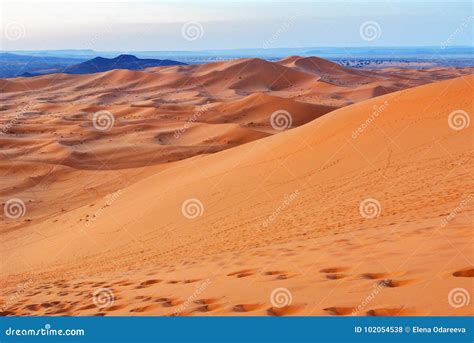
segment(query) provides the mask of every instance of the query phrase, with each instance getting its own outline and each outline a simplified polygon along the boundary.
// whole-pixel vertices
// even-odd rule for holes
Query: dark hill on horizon
[[[186,65],[186,63],[168,59],[141,59],[133,55],[122,54],[114,58],[97,57],[87,60],[80,58],[46,57],[30,56],[11,53],[0,53],[0,78],[23,77],[31,77],[56,73],[79,74],[85,74],[102,72],[116,69],[139,70],[150,67],[182,65]]]
[[[141,59],[133,55],[121,55],[110,59],[109,58],[99,57],[68,67],[64,72],[70,74],[85,74],[101,72],[117,69],[140,70],[150,67],[152,67],[182,65],[187,65],[184,63],[167,59],[163,60],[157,59]]]

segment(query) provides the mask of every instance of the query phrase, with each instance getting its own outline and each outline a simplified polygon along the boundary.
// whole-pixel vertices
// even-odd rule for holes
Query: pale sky
[[[206,1],[98,0],[45,1],[37,0],[1,0],[2,50],[82,49],[131,51],[136,50],[187,50],[298,47],[359,46],[416,46],[473,45],[473,31],[474,17],[472,2],[430,1],[261,1]]]

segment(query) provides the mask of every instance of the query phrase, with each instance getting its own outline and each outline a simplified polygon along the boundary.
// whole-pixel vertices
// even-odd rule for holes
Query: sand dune
[[[41,110],[13,128],[14,135],[2,136],[2,178],[2,194],[24,199],[26,212],[20,220],[2,219],[2,278],[4,314],[100,315],[473,315],[473,303],[455,307],[449,302],[451,290],[463,289],[472,294],[472,191],[473,149],[472,125],[457,131],[448,124],[449,113],[460,110],[473,114],[472,93],[474,76],[466,76],[370,98],[382,93],[377,87],[394,86],[390,91],[432,81],[399,71],[351,74],[346,85],[327,79],[323,81],[311,65],[332,69],[332,63],[292,58],[275,63],[258,60],[223,62],[202,66],[183,66],[139,72],[105,73],[121,90],[106,108],[94,90],[85,88],[78,99],[70,102],[71,91],[63,87],[50,93],[37,89],[43,96],[54,98],[64,107],[57,109],[46,99]],[[267,123],[276,103],[295,112],[295,126],[302,126],[276,134]],[[98,133],[90,129],[89,110],[113,109],[116,125],[109,131]],[[148,85],[133,80],[142,76],[152,85],[175,83],[186,73],[189,80],[181,84],[182,93],[165,91],[135,92],[134,87],[144,90]],[[36,93],[10,94],[19,80],[6,80],[6,113],[14,113],[14,105]],[[182,133],[182,141],[169,137],[188,120],[190,113],[200,113],[195,125]],[[266,75],[271,67],[290,75],[288,81]],[[374,79],[352,93],[347,89],[365,77]],[[249,81],[261,67],[264,73],[257,84]],[[361,102],[338,109],[345,100]],[[203,83],[211,87],[227,87],[211,93]],[[328,98],[337,88],[341,99]],[[19,297],[17,285],[27,285]],[[129,106],[140,101],[152,101],[138,106]],[[449,72],[436,73],[443,79]]]

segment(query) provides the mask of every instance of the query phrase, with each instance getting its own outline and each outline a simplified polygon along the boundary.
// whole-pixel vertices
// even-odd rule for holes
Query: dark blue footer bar
[[[288,317],[282,318],[256,317],[88,317],[4,317],[0,319],[1,327],[0,342],[211,342],[374,342],[474,342],[473,328],[474,324],[474,317],[321,317]]]

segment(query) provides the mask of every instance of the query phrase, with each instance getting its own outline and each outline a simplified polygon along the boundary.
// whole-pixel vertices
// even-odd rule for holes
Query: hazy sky
[[[283,1],[149,1],[107,0],[98,1],[82,0],[78,1],[0,0],[2,5],[1,17],[2,37],[1,48],[5,50],[16,50],[85,48],[99,50],[188,50],[250,48],[341,46],[354,46],[473,45],[473,2],[429,1]]]

